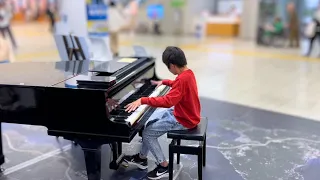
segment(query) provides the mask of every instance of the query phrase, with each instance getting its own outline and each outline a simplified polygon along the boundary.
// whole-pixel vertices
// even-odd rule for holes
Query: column
[[[261,1],[255,0],[243,0],[243,9],[241,17],[240,32],[240,38],[250,40],[255,40],[257,35],[258,24],[259,14],[259,2]]]

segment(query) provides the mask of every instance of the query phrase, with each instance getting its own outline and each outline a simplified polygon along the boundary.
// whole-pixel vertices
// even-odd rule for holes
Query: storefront
[[[54,3],[54,0],[11,0],[11,3],[14,13],[13,21],[16,22],[36,21],[44,21],[47,19],[46,16],[46,10],[48,3]]]
[[[318,3],[319,5],[319,0],[265,0],[260,0],[259,11],[258,27],[257,28],[258,30],[257,41],[259,45],[261,40],[262,32],[268,24],[272,26],[275,21],[276,17],[280,19],[284,27],[284,31],[283,36],[289,35],[288,34],[288,30],[286,25],[288,25],[289,21],[289,13],[287,9],[289,3],[293,3],[295,6],[295,10],[298,17],[298,29],[299,35],[303,35],[302,33],[306,22],[309,17],[310,11],[310,5],[313,4],[312,7],[317,6]],[[284,42],[287,37],[284,37],[283,40]],[[310,2],[313,1],[313,3]]]

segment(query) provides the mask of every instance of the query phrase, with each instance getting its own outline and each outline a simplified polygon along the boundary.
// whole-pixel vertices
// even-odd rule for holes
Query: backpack
[[[317,25],[315,21],[313,21],[309,23],[306,27],[304,33],[306,37],[311,38],[315,36],[316,31],[316,27]]]

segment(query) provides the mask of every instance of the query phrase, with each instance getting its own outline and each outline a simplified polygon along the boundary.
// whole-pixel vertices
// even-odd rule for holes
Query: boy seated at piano
[[[196,78],[192,70],[187,67],[187,61],[184,52],[179,48],[170,46],[165,49],[162,56],[163,63],[164,63],[172,74],[177,75],[176,79],[172,81],[171,80],[153,81],[151,83],[158,86],[163,85],[170,86],[171,90],[165,96],[159,97],[143,97],[127,105],[126,106],[126,111],[129,112],[136,110],[140,105],[144,104],[158,108],[149,119],[142,134],[142,146],[139,154],[127,156],[123,159],[130,165],[134,165],[141,169],[147,169],[148,165],[147,156],[150,150],[157,162],[157,166],[153,171],[149,171],[147,175],[149,179],[159,179],[169,176],[168,167],[168,163],[161,149],[158,139],[159,137],[172,130],[185,130],[195,128],[200,121],[200,112],[201,108],[198,93]]]

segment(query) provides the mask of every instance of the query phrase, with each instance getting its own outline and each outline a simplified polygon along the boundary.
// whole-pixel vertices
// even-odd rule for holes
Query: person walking
[[[295,5],[292,1],[291,3],[289,3],[287,7],[289,18],[289,25],[288,23],[289,35],[290,47],[295,47],[299,48],[300,44],[299,29],[299,20],[298,15],[296,11]]]
[[[109,4],[108,13],[108,24],[110,35],[110,42],[111,50],[112,52],[115,57],[119,56],[119,49],[118,51],[119,45],[119,33],[124,27],[124,18],[121,13],[119,9],[117,7],[115,2],[113,1],[112,0]]]
[[[46,13],[49,19],[50,23],[50,31],[53,32],[55,31],[55,6],[54,2],[48,1],[46,9]]]
[[[7,3],[6,5],[6,1],[2,0],[0,2],[0,31],[3,37],[5,38],[7,33],[9,35],[13,46],[16,50],[17,46],[17,45],[10,26],[12,17],[12,11],[10,7],[8,7]]]
[[[311,23],[308,26],[306,30],[305,34],[309,39],[309,47],[306,55],[304,56],[310,56],[313,48],[313,46],[314,42],[317,38],[320,44],[320,5],[319,7],[316,11],[313,18]],[[320,57],[320,54],[317,56]]]
[[[1,36],[0,37],[0,64],[6,63],[13,62],[15,61],[13,53],[11,48],[8,42]]]

